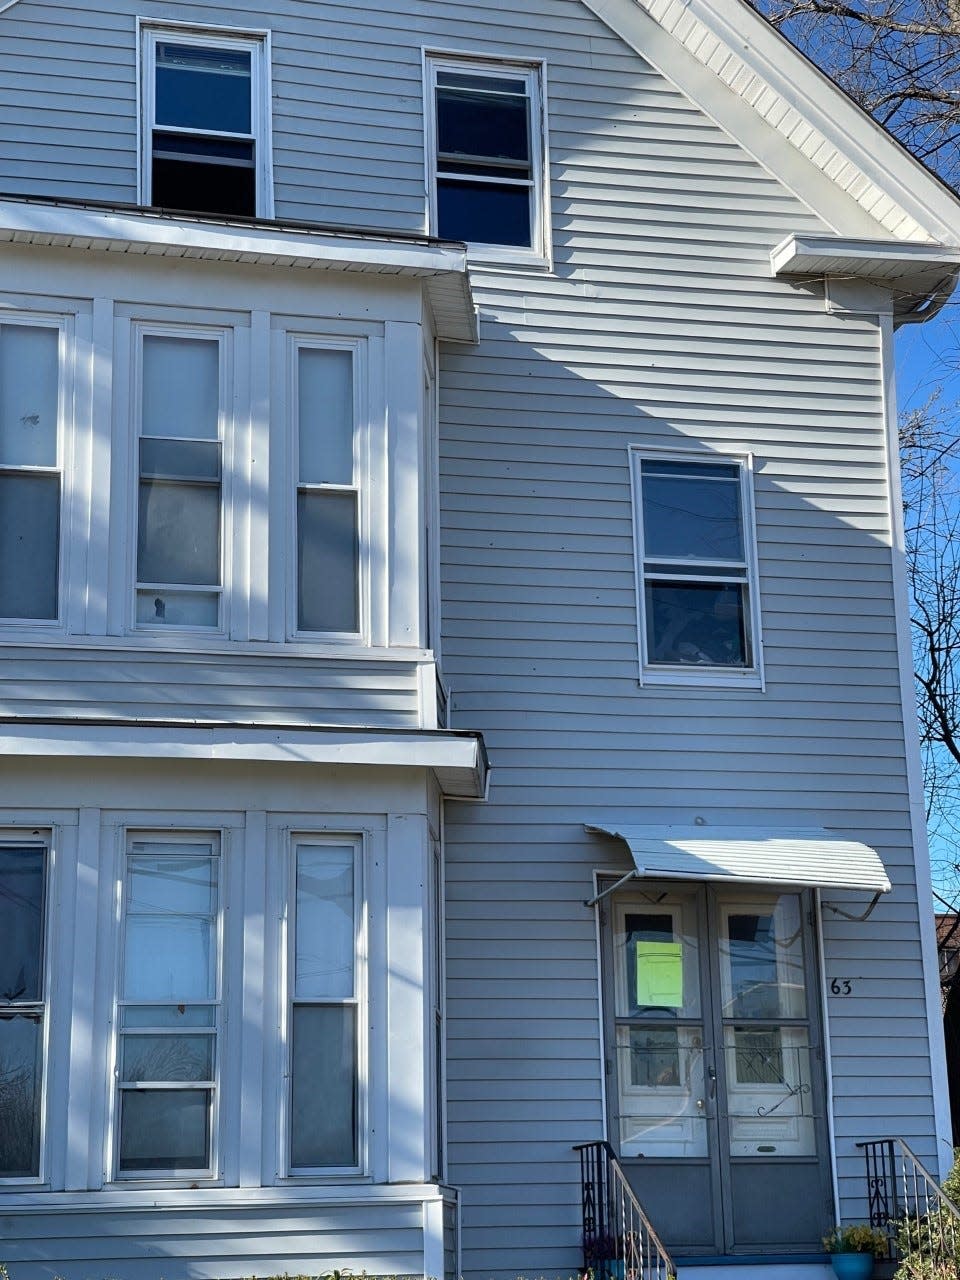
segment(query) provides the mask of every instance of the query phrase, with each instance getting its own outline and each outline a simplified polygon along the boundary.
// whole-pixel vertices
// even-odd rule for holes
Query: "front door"
[[[610,1138],[649,1217],[669,1248],[681,1255],[818,1252],[832,1215],[812,920],[810,896],[761,886],[731,888],[645,884],[603,902],[607,1061]]]

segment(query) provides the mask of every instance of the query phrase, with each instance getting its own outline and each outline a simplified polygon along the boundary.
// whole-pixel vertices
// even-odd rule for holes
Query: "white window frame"
[[[73,408],[77,357],[76,315],[30,309],[21,311],[0,305],[0,325],[54,329],[58,332],[58,396],[57,459],[55,467],[27,465],[0,464],[2,474],[57,474],[59,481],[59,514],[57,564],[56,617],[47,619],[0,617],[0,632],[11,630],[38,629],[48,632],[63,632],[70,589],[68,578],[67,550],[72,540],[70,525],[73,493],[77,478],[68,464],[75,437]]]
[[[370,377],[367,340],[360,338],[289,331],[285,335],[286,448],[289,461],[285,500],[287,526],[285,544],[287,548],[285,581],[286,611],[286,636],[289,641],[319,644],[354,645],[369,643],[371,634],[372,525],[374,516],[372,497],[372,425],[368,389]],[[299,629],[299,595],[297,542],[298,520],[298,496],[302,486],[311,492],[356,493],[358,542],[357,571],[358,629],[354,631],[308,631]],[[300,350],[347,351],[352,359],[353,399],[353,484],[311,484],[301,486],[299,465],[299,409],[298,366]]]
[[[224,137],[253,137],[255,153],[255,216],[264,219],[274,218],[274,208],[271,121],[271,34],[269,30],[246,29],[156,21],[138,19],[140,123],[139,142],[140,165],[139,170],[138,204],[150,206],[152,198],[153,133],[155,126],[155,100],[156,50],[158,42],[167,41],[204,48],[229,48],[251,52],[251,135],[223,133]],[[216,132],[177,128],[165,125],[161,127],[164,132],[181,132],[187,136],[203,133],[205,137]],[[232,215],[212,214],[207,216],[228,220]]]
[[[34,1176],[0,1176],[0,1192],[20,1187],[31,1188],[48,1185],[48,1129],[51,1098],[51,1041],[53,1037],[52,991],[56,969],[53,956],[55,948],[54,905],[59,899],[54,880],[57,860],[53,828],[18,829],[5,826],[0,831],[0,847],[37,848],[44,850],[44,890],[40,970],[41,1000],[28,1003],[33,1007],[40,1007],[42,1020],[40,1084],[39,1147],[38,1174]]]
[[[280,981],[280,1029],[277,1064],[280,1087],[278,1113],[276,1166],[280,1183],[297,1184],[354,1178],[369,1172],[370,1053],[368,900],[367,833],[296,826],[280,831],[279,854],[282,866],[279,943]],[[355,1165],[296,1168],[291,1165],[292,1011],[294,1002],[296,882],[296,851],[299,843],[337,847],[352,846],[354,854],[354,996],[340,1001],[318,1001],[314,1002],[350,1004],[356,1009],[357,1094],[356,1125],[357,1161]]]
[[[482,57],[456,51],[424,48],[422,52],[423,66],[427,211],[427,224],[431,234],[438,235],[437,168],[438,139],[436,102],[437,72],[449,70],[491,77],[511,76],[525,80],[529,107],[531,191],[531,242],[528,247],[475,242],[468,242],[468,256],[472,264],[546,270],[552,269],[550,224],[549,169],[547,122],[546,63],[542,60],[528,60],[494,56]]]
[[[105,1158],[109,1172],[108,1180],[121,1187],[152,1185],[168,1187],[187,1186],[197,1183],[214,1185],[222,1180],[222,1144],[224,1079],[228,1058],[225,1016],[230,996],[226,981],[228,967],[224,961],[227,944],[226,913],[228,900],[227,831],[214,826],[190,827],[185,823],[167,828],[153,824],[122,826],[118,829],[118,861],[116,881],[116,946],[112,969],[115,985],[113,1004],[109,1078],[111,1086],[105,1137]],[[119,1166],[120,1138],[120,1092],[121,1007],[123,1003],[120,986],[123,964],[126,915],[127,857],[135,840],[168,844],[188,844],[209,840],[218,866],[216,987],[215,1050],[214,1084],[210,1116],[210,1164],[206,1170],[121,1172]]]
[[[234,544],[234,506],[233,465],[240,422],[235,412],[234,330],[229,327],[158,323],[137,321],[131,327],[132,346],[129,385],[129,404],[132,441],[128,536],[126,540],[129,560],[125,581],[132,584],[127,609],[126,631],[133,634],[180,635],[221,638],[230,634],[230,614],[234,591],[231,548]],[[137,552],[139,533],[140,442],[142,438],[143,368],[144,338],[154,336],[215,341],[218,345],[219,405],[218,438],[221,450],[220,513],[220,587],[162,584],[157,588],[180,592],[219,595],[218,624],[214,626],[158,624],[137,621],[136,606],[140,586],[137,570]]]
[[[632,494],[639,665],[638,684],[642,685],[668,685],[702,687],[764,689],[764,679],[752,453],[720,453],[698,449],[670,449],[634,444],[628,449]],[[645,564],[641,467],[644,460],[738,467],[739,471],[742,531],[745,557],[745,577],[736,580],[743,583],[747,599],[744,620],[752,664],[743,668],[721,665],[652,664],[648,659],[645,607]],[[690,573],[689,582],[696,583],[703,581]],[[718,581],[714,573],[702,580]],[[658,564],[670,558],[658,557]]]

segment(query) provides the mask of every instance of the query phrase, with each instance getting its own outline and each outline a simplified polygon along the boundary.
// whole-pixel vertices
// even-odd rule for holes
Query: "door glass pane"
[[[294,1005],[292,1022],[291,1167],[297,1169],[355,1165],[357,1161],[356,1132],[357,1089],[356,1012],[353,1006]]]
[[[145,335],[143,341],[142,435],[169,438],[188,438],[217,440],[219,436],[219,342],[209,339]]]
[[[45,853],[43,849],[0,847],[0,1006],[12,1002],[39,1002],[42,998],[42,957]],[[0,1069],[0,1082],[4,1076]]]
[[[625,1156],[703,1157],[708,1153],[708,1136],[702,1031],[699,1026],[662,1027],[634,1024],[617,1027],[617,1062],[620,1153]]]
[[[156,122],[161,125],[228,132],[249,133],[251,129],[251,55],[249,50],[218,48],[164,42],[156,45]]]
[[[123,1089],[121,1093],[119,1167],[121,1172],[172,1172],[205,1169],[210,1165],[210,1090],[135,1090]]]
[[[60,483],[57,474],[0,473],[0,617],[55,620],[58,612],[58,582]]]
[[[321,632],[357,632],[359,628],[359,601],[358,582],[359,560],[357,498],[354,492],[310,491],[297,494],[298,614],[298,630]]]
[[[350,847],[298,845],[296,853],[296,889],[295,998],[351,998],[354,994],[354,957],[355,935],[354,894],[354,850]]]
[[[739,478],[718,478],[710,466],[699,467],[700,475],[682,477],[649,473],[647,464],[642,463],[644,557],[663,556],[681,558],[687,557],[709,562],[729,560],[742,562],[744,557]]]
[[[36,1177],[39,1172],[42,1022],[39,1014],[11,1014],[0,1009],[0,1177]]]
[[[354,478],[354,423],[352,354],[348,351],[324,350],[305,348],[299,351],[298,380],[299,479],[301,483],[352,485]]]
[[[613,941],[616,979],[616,1014],[620,1017],[647,1017],[661,1019],[666,1014],[674,1018],[694,1018],[700,1015],[699,965],[694,896],[680,892],[651,893],[648,902],[641,899],[618,903]]]
[[[0,465],[56,467],[57,461],[58,387],[58,356],[59,330],[47,327],[1,324],[0,329]]]
[[[803,1018],[806,1012],[800,895],[794,894],[759,893],[749,900],[734,901],[727,897],[721,900],[720,964],[723,1013],[726,1018],[749,1019]]]
[[[730,1130],[730,1155],[774,1158],[815,1154],[815,1135],[809,1039],[806,1026],[762,1026],[733,1024],[724,1027],[724,1046]]]

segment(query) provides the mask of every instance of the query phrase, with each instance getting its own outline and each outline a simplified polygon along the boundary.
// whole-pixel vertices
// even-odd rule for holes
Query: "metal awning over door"
[[[872,847],[821,828],[773,831],[761,829],[707,827],[641,826],[612,824],[586,825],[586,831],[622,839],[629,847],[639,877],[654,879],[668,879],[863,890],[878,894],[891,891],[891,884],[878,853]]]

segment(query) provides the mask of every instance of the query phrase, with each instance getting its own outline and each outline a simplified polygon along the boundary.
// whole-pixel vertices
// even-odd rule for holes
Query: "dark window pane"
[[[437,87],[437,119],[438,153],[445,156],[458,155],[469,157],[518,161],[528,164],[530,157],[527,98],[471,90]]]
[[[251,53],[246,50],[219,49],[159,42],[156,51],[156,119],[158,123],[180,127],[241,133],[251,132]]]
[[[355,632],[359,630],[359,609],[358,586],[359,558],[356,496],[353,492],[299,492],[297,502],[298,603],[298,630],[321,632]]]
[[[220,477],[220,446],[218,442],[172,440],[144,437],[140,443],[140,473],[143,478],[206,481],[218,481]]]
[[[356,1128],[357,1091],[356,1026],[355,1009],[351,1006],[320,1006],[298,1005],[293,1007],[292,1032],[291,1168],[315,1168],[333,1166],[351,1166],[357,1163]]]
[[[473,72],[465,71],[437,70],[437,84],[442,87],[461,88],[478,92],[485,91],[489,93],[510,94],[526,96],[526,82],[522,79],[486,75],[480,76]]]
[[[40,848],[0,848],[0,993],[0,1010],[4,1003],[15,1001],[35,1002],[42,999],[42,961],[45,851]]]
[[[153,138],[153,156],[167,160],[182,160],[195,163],[210,162],[229,167],[252,168],[254,163],[254,142],[196,135],[174,134],[155,132]]]
[[[646,584],[645,595],[648,659],[650,663],[743,667],[749,665],[746,633],[744,588],[738,585],[719,585],[667,582]]]
[[[212,160],[206,162],[165,159],[160,156],[153,156],[151,204],[155,207],[189,212],[247,216],[256,216],[256,177],[254,168],[225,165]]]
[[[740,473],[737,464],[726,464],[704,463],[651,459],[643,459],[641,463],[642,476],[655,475],[686,476],[699,478],[728,479],[737,479]]]
[[[40,1106],[42,1023],[38,1015],[9,1016],[0,1010],[0,1176],[25,1177],[38,1176],[39,1170]]]
[[[220,490],[218,485],[186,484],[144,480],[140,484],[137,570],[139,582],[197,585],[219,585],[219,544]]]
[[[121,1172],[182,1171],[205,1169],[209,1166],[210,1110],[210,1090],[121,1090],[119,1166]]]
[[[469,242],[526,247],[531,246],[531,188],[500,186],[494,183],[458,182],[451,179],[438,179],[437,188],[438,212],[438,232],[441,237]]]
[[[724,480],[645,475],[642,482],[644,557],[659,556],[686,557],[709,561],[724,560],[742,561],[744,557],[740,503],[740,485],[738,480]]]
[[[0,618],[55,619],[57,615],[60,484],[57,475],[0,474]]]
[[[160,1035],[135,1035],[127,1033],[122,1040],[121,1079],[125,1082],[184,1082],[213,1080],[214,1041],[212,1036]]]

